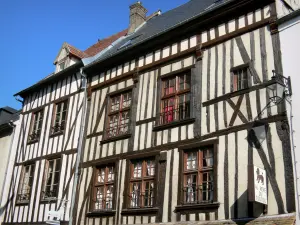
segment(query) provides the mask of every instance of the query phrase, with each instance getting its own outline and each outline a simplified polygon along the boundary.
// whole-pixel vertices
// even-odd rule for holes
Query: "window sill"
[[[108,216],[114,216],[116,212],[116,210],[100,210],[102,211],[98,210],[100,211],[92,211],[87,213],[86,216],[89,217],[100,217],[105,216],[103,217]]]
[[[130,138],[131,136],[130,132],[129,134],[126,134],[122,135],[109,138],[105,139],[101,141],[100,142],[101,145],[107,143],[120,140]]]
[[[32,140],[27,142],[27,145],[29,145],[39,142],[39,139],[35,139],[37,140]]]
[[[24,201],[16,202],[16,206],[24,206],[29,205],[29,199],[28,201]]]
[[[219,208],[220,204],[219,202],[215,202],[211,203],[207,203],[197,204],[192,204],[180,205],[175,207],[175,212],[183,212],[196,211],[194,210],[198,211],[202,210],[203,211],[208,211],[215,210]]]
[[[153,129],[153,131],[159,131],[164,130],[170,128],[176,127],[178,126],[190,124],[195,122],[195,118],[188,118],[190,119],[186,119],[178,121],[177,121],[162,125],[155,126]]]
[[[46,200],[48,199],[42,199],[41,201],[40,199],[40,204],[46,204],[55,203],[58,201],[55,199]]]
[[[64,132],[65,131],[60,131],[56,132],[52,134],[50,134],[49,138],[50,136],[50,138],[62,135]]]
[[[152,215],[157,213],[159,209],[160,208],[154,207],[152,208],[131,208],[122,210],[121,214],[124,215]]]

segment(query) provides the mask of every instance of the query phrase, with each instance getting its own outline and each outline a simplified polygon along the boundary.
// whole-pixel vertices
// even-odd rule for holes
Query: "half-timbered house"
[[[287,213],[295,211],[293,170],[288,125],[284,103],[276,104],[270,100],[269,86],[272,82],[272,70],[281,71],[281,58],[279,36],[274,32],[277,15],[276,2],[271,0],[211,1],[192,0],[174,9],[146,20],[146,10],[139,1],[130,6],[130,22],[129,33],[100,55],[94,58],[82,59],[85,65],[83,71],[89,78],[88,113],[81,167],[81,173],[72,224],[142,224],[163,222],[198,221],[249,218]],[[254,182],[262,183],[261,195],[253,202]]]
[[[54,62],[56,71],[34,85],[14,95],[23,98],[23,106],[14,139],[13,150],[16,154],[15,158],[10,166],[12,175],[12,179],[6,181],[5,196],[1,212],[3,219],[3,224],[43,224],[47,221],[54,218],[48,217],[53,212],[59,212],[57,218],[63,223],[67,224],[69,220],[71,209],[72,195],[75,196],[74,187],[74,182],[76,167],[77,153],[82,142],[84,122],[84,117],[86,110],[86,77],[79,71],[82,66],[81,58],[96,55],[104,49],[111,43],[124,34],[125,30],[113,36],[98,42],[84,51],[80,51],[67,43],[63,44]]]

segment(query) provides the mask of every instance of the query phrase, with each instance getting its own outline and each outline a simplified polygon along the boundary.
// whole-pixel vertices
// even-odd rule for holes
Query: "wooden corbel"
[[[203,52],[202,45],[201,43],[198,43],[196,47],[196,59],[197,61],[202,60],[203,56]]]
[[[90,101],[91,100],[92,90],[91,84],[88,84],[87,91],[87,100]]]
[[[276,20],[275,16],[274,18],[271,18],[270,21],[270,27],[271,35],[274,34],[278,33],[278,25],[276,21]]]
[[[139,71],[139,67],[135,67],[134,71],[133,72],[133,80],[134,84],[138,83]]]

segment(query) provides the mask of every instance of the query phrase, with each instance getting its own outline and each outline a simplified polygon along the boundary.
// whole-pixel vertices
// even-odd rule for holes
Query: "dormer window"
[[[59,62],[58,68],[58,72],[59,72],[65,69],[65,61],[64,61],[60,63]]]

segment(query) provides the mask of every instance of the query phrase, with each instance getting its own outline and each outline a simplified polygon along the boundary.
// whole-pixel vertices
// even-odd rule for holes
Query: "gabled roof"
[[[88,57],[88,55],[80,50],[73,46],[68,43],[66,43],[67,49],[68,47],[69,53],[70,53],[75,56],[81,59],[87,57]]]
[[[237,1],[235,0],[191,0],[186,3],[178,7],[166,12],[161,14],[160,16],[156,16],[149,20],[145,22],[145,24],[141,26],[133,33],[127,36],[117,43],[103,54],[100,55],[91,63],[87,61],[83,64],[90,63],[86,68],[91,66],[97,62],[101,61],[107,58],[110,58],[122,52],[127,49],[132,48],[148,40],[156,37],[181,25],[199,17],[229,2]]]
[[[95,44],[91,46],[83,52],[88,56],[86,57],[89,57],[93,56],[100,52],[106,48],[111,44],[121,37],[126,35],[128,31],[128,29],[126,29],[113,35],[104,39],[100,40]]]

